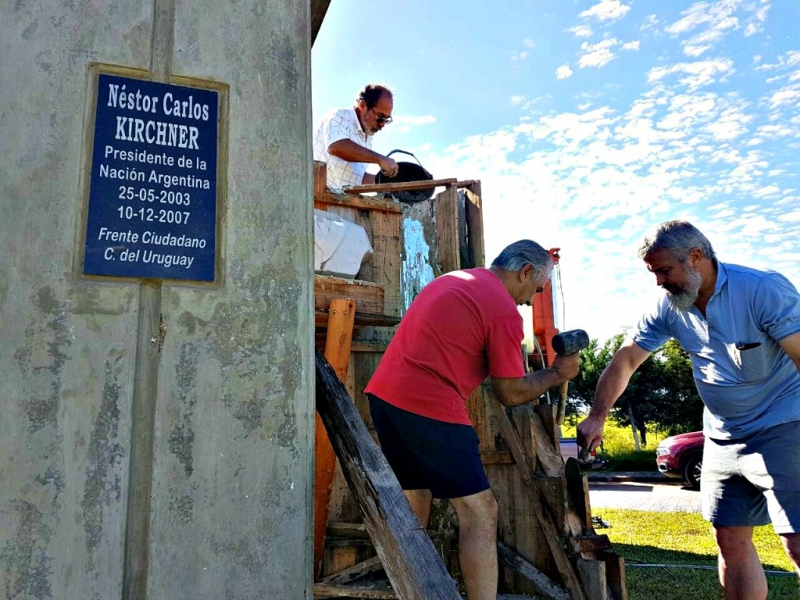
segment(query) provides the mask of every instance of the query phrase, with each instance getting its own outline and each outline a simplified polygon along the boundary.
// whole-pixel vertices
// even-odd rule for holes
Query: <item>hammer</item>
[[[581,329],[576,329],[557,334],[552,339],[552,347],[558,355],[565,356],[574,354],[589,346],[589,338],[587,333]],[[557,418],[557,425],[563,424],[565,414],[568,385],[568,380],[561,384]]]

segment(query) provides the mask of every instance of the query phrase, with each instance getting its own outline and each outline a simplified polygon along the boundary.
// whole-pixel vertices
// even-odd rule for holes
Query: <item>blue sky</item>
[[[679,0],[435,1],[406,0],[402,2],[333,0],[312,52],[313,109],[315,122],[327,109],[351,105],[358,90],[369,81],[387,82],[395,91],[394,122],[374,137],[374,149],[384,153],[396,147],[414,152],[436,178],[481,179],[485,206],[485,233],[488,262],[508,243],[524,237],[561,250],[559,314],[561,329],[582,328],[602,341],[633,324],[661,293],[635,253],[643,233],[652,225],[671,218],[687,218],[707,234],[721,260],[780,271],[800,287],[800,3],[795,0],[729,0],[697,2]]]

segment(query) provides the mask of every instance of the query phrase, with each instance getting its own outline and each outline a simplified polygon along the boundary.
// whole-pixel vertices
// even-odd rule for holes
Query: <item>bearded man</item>
[[[675,338],[691,357],[695,382],[704,404],[705,443],[701,481],[703,516],[711,522],[719,553],[719,577],[726,600],[766,600],[767,582],[752,540],[754,527],[771,523],[800,574],[800,448],[800,294],[782,274],[719,262],[709,241],[698,229],[686,221],[674,220],[657,225],[646,237],[638,253],[666,293],[652,313],[645,315],[631,332],[600,377],[590,414],[578,427],[579,444],[592,449],[601,443],[606,416],[639,366],[670,338]]]

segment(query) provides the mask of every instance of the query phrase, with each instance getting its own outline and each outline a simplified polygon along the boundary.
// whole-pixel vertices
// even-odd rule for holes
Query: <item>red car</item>
[[[702,459],[704,440],[703,431],[698,431],[669,437],[664,439],[658,446],[656,452],[656,460],[659,471],[666,476],[685,479],[693,489],[699,489],[702,466]]]

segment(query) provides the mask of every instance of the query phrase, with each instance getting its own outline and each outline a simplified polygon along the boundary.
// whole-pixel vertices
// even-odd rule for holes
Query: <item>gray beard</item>
[[[686,269],[686,287],[679,292],[675,294],[667,292],[667,296],[672,306],[679,310],[687,310],[692,307],[697,300],[702,283],[702,277],[698,272],[690,268]]]

